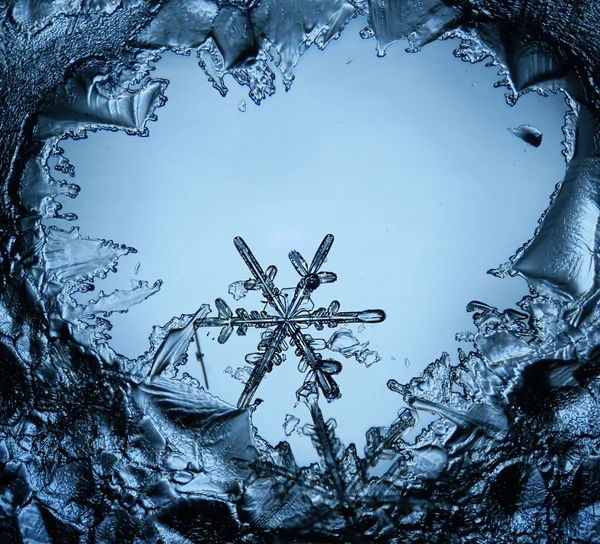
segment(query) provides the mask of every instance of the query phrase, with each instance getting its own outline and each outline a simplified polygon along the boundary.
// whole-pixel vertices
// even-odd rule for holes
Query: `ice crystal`
[[[595,1],[487,0],[268,0],[220,2],[209,0],[46,1],[10,0],[1,5],[0,90],[1,129],[0,290],[0,542],[187,542],[560,543],[599,543],[600,423],[599,194],[600,12]],[[241,239],[236,242],[253,274],[246,288],[259,288],[271,310],[240,315],[218,303],[219,316],[209,318],[207,305],[153,330],[148,351],[131,361],[111,349],[108,317],[159,292],[160,282],[100,295],[81,305],[75,295],[91,291],[132,248],[41,224],[42,219],[77,220],[74,214],[60,214],[62,197],[74,198],[80,188],[53,175],[75,172],[58,145],[61,137],[84,138],[87,131],[104,129],[144,136],[163,101],[167,82],[150,78],[151,62],[165,49],[185,54],[193,51],[212,85],[224,95],[231,79],[245,86],[256,104],[275,92],[275,71],[280,71],[286,90],[293,83],[295,65],[310,46],[325,48],[354,16],[365,17],[361,37],[375,39],[380,56],[394,41],[405,40],[413,53],[439,37],[461,40],[454,56],[468,62],[488,61],[499,73],[511,105],[525,93],[565,91],[571,109],[564,124],[567,171],[533,237],[495,275],[523,275],[532,291],[515,309],[502,310],[479,302],[470,305],[477,331],[462,338],[474,344],[472,353],[460,351],[457,365],[445,354],[407,384],[392,380],[387,384],[406,404],[393,422],[369,430],[364,458],[336,437],[334,420],[325,421],[318,395],[333,399],[340,394],[333,376],[341,364],[318,357],[303,327],[344,323],[338,305],[315,311],[304,306],[315,288],[332,279],[294,253],[291,259],[302,279],[288,295],[273,286],[274,268],[263,271]],[[199,323],[221,326],[221,339],[253,326],[264,332],[240,406],[247,406],[266,372],[282,361],[286,337],[294,345],[310,376],[297,391],[313,422],[302,426],[320,455],[321,463],[298,468],[288,444],[268,445],[252,427],[250,414],[213,397],[193,377],[177,372]],[[408,438],[419,416],[434,414],[415,438]],[[346,321],[381,319],[382,314],[355,312]]]
[[[230,284],[228,292],[232,295],[233,298],[237,301],[246,296],[248,291],[244,285],[244,281],[239,280]]]
[[[385,312],[379,309],[354,312],[340,312],[340,302],[334,301],[326,308],[312,309],[312,294],[323,284],[335,282],[337,277],[333,272],[320,271],[334,242],[334,235],[328,234],[323,240],[309,266],[301,254],[293,249],[289,254],[289,259],[300,276],[296,289],[278,289],[274,283],[278,268],[272,265],[264,271],[244,240],[240,237],[234,238],[234,245],[253,276],[243,283],[246,290],[259,290],[273,313],[240,308],[233,312],[222,298],[215,299],[218,317],[202,317],[193,322],[193,327],[220,327],[218,343],[225,344],[234,330],[241,336],[246,335],[249,328],[265,329],[262,333],[257,352],[246,355],[246,362],[254,366],[238,402],[238,408],[243,409],[249,406],[265,375],[285,360],[285,352],[291,344],[301,361],[298,369],[307,374],[305,382],[315,381],[325,397],[330,401],[340,397],[341,393],[333,376],[342,370],[342,364],[332,359],[325,359],[317,350],[325,348],[325,342],[302,331],[310,326],[320,331],[326,326],[331,328],[350,323],[379,323],[385,319]],[[377,360],[377,355],[367,350],[365,346],[360,346],[356,359],[368,366]],[[329,348],[337,351],[342,351],[334,341]],[[347,358],[353,355],[342,352]]]
[[[517,126],[507,129],[514,135],[533,147],[538,147],[542,144],[543,133],[536,128],[528,124]]]
[[[299,418],[295,416],[290,414],[286,414],[285,419],[283,426],[286,436],[290,436],[295,430],[296,432],[297,427],[300,422]]]
[[[328,349],[341,353],[344,357],[349,358],[354,357],[357,361],[366,365],[368,367],[382,359],[377,352],[367,349],[369,342],[361,343],[352,333],[349,329],[341,329],[332,335],[327,344]]]

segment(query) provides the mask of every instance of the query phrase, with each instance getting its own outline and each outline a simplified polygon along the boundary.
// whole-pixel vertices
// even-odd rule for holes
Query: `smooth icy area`
[[[311,49],[296,71],[297,79],[289,93],[279,92],[257,108],[235,84],[225,100],[211,87],[193,57],[165,55],[154,75],[170,79],[167,105],[158,110],[159,121],[150,125],[150,138],[135,138],[112,132],[91,133],[87,140],[61,143],[75,168],[82,193],[64,209],[78,213],[82,235],[106,238],[135,247],[139,253],[121,261],[118,275],[97,284],[97,289],[129,288],[129,280],[164,280],[160,293],[123,315],[113,315],[112,347],[131,358],[145,351],[152,325],[163,324],[174,315],[191,312],[221,296],[234,308],[262,309],[260,293],[252,292],[237,302],[227,292],[230,282],[250,277],[231,240],[239,234],[246,240],[264,267],[273,263],[280,269],[275,283],[281,287],[294,286],[299,278],[286,257],[295,248],[310,258],[327,232],[337,238],[324,269],[338,273],[338,283],[321,287],[313,297],[318,307],[339,299],[342,312],[382,307],[388,315],[385,322],[354,333],[383,359],[369,368],[337,355],[345,367],[338,378],[343,398],[322,408],[326,417],[336,417],[338,437],[362,451],[366,429],[392,420],[400,407],[399,397],[384,386],[389,378],[406,381],[447,350],[456,350],[455,332],[473,329],[464,305],[475,298],[503,309],[514,305],[527,291],[523,279],[498,279],[484,273],[505,261],[530,238],[556,184],[564,175],[560,128],[565,109],[563,96],[526,95],[513,109],[505,104],[502,89],[493,88],[497,70],[452,59],[453,41],[433,43],[417,55],[405,54],[401,43],[390,48],[384,59],[375,59],[374,42],[359,39],[356,24],[323,54]],[[263,437],[274,443],[288,439],[300,464],[318,460],[307,437],[285,436],[283,426],[286,414],[296,415],[303,425],[310,420],[305,406],[294,408],[296,391],[303,381],[291,349],[287,360],[267,377],[256,396],[265,400],[253,417]],[[216,331],[200,332],[212,392],[234,405],[244,385],[223,371],[243,366],[245,354],[255,351],[260,332],[251,330],[244,339],[234,335],[225,346],[216,344]],[[533,125],[543,133],[543,144],[536,150],[506,130],[523,124]],[[191,347],[187,371],[202,379]],[[327,330],[312,335],[328,339],[334,330]]]

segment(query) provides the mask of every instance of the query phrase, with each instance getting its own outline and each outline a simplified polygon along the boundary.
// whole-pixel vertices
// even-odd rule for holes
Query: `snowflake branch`
[[[266,374],[272,370],[274,361],[276,363],[276,357],[282,350],[282,345],[286,336],[287,325],[285,323],[277,326],[267,348],[262,357],[255,365],[240,397],[237,405],[240,410],[247,408]]]
[[[240,236],[234,238],[234,244],[240,255],[250,270],[255,279],[259,282],[263,293],[268,302],[280,315],[284,315],[285,311],[279,298],[277,290],[274,288],[273,283],[267,276],[248,246]]]

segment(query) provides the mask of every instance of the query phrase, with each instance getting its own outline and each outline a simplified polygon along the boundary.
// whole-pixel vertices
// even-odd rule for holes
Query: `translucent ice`
[[[247,294],[248,290],[245,288],[244,281],[239,280],[230,284],[228,292],[231,294],[236,301],[240,300],[242,298]]]
[[[245,336],[250,328],[267,329],[262,333],[257,352],[248,354],[245,359],[253,368],[238,402],[239,409],[247,408],[267,373],[273,371],[274,365],[281,365],[286,358],[285,352],[291,344],[301,359],[299,367],[302,372],[308,372],[305,381],[314,382],[329,401],[339,398],[341,393],[333,376],[341,371],[342,365],[336,361],[324,358],[317,351],[323,342],[302,331],[309,326],[322,331],[325,326],[334,327],[348,323],[378,323],[386,319],[383,310],[366,310],[358,312],[340,312],[340,303],[334,300],[327,309],[323,308],[312,310],[312,295],[321,285],[336,281],[336,274],[320,270],[334,242],[334,236],[328,233],[320,244],[310,265],[296,249],[289,252],[289,260],[300,276],[297,287],[289,293],[276,287],[273,283],[278,270],[272,265],[264,270],[244,240],[238,236],[234,240],[234,245],[252,274],[251,278],[244,282],[244,289],[261,291],[272,312],[240,309],[234,311],[220,298],[215,300],[218,316],[197,318],[193,323],[194,327],[220,327],[218,341],[221,345],[227,342],[234,330],[240,336]],[[366,344],[361,345],[352,337],[359,349],[349,352],[342,340],[329,341],[328,347],[334,351],[341,351],[346,358],[355,355],[357,360],[369,366],[378,360],[377,354],[366,349]],[[341,333],[347,337],[348,330]]]
[[[517,137],[521,139],[533,147],[539,147],[542,142],[543,134],[537,129],[531,125],[525,124],[517,127],[509,128],[508,130]]]
[[[205,0],[43,2],[12,0],[2,5],[0,76],[2,205],[0,209],[0,540],[8,542],[558,542],[599,542],[598,491],[600,476],[598,254],[598,113],[600,109],[598,11],[595,3],[472,0],[368,1],[363,0],[216,2]],[[446,353],[406,385],[390,379],[389,388],[406,404],[392,423],[369,430],[364,458],[337,437],[335,420],[324,418],[318,399],[338,397],[340,363],[316,353],[323,345],[301,328],[382,321],[382,311],[340,312],[339,302],[316,310],[309,305],[312,292],[337,277],[321,269],[334,238],[326,236],[310,267],[297,251],[289,257],[301,280],[288,297],[274,286],[275,267],[263,269],[241,238],[235,244],[252,275],[243,288],[260,291],[271,310],[235,311],[219,298],[216,316],[208,317],[206,305],[196,315],[174,318],[151,332],[149,351],[132,360],[118,355],[109,346],[110,316],[157,293],[161,282],[100,294],[87,302],[77,300],[113,271],[133,248],[40,223],[45,218],[77,219],[61,212],[59,197],[75,198],[79,187],[53,178],[51,168],[71,177],[74,170],[57,145],[61,136],[84,137],[87,131],[105,129],[143,136],[164,98],[165,81],[150,79],[151,61],[166,48],[184,54],[193,52],[215,88],[225,95],[227,76],[244,86],[257,104],[275,91],[275,70],[281,71],[284,88],[291,86],[297,61],[311,44],[323,48],[357,15],[366,16],[362,37],[375,37],[380,55],[394,41],[406,39],[411,52],[442,36],[461,39],[456,56],[472,63],[486,59],[498,67],[511,104],[526,92],[566,91],[572,108],[565,122],[567,173],[533,237],[495,275],[518,274],[526,278],[532,290],[516,309],[501,310],[480,302],[470,304],[474,322],[473,352],[461,352],[455,365]],[[299,468],[288,444],[268,445],[251,424],[251,401],[266,373],[279,363],[292,341],[307,375],[296,396],[313,421],[303,427],[319,456],[319,463]],[[218,327],[220,343],[255,326],[264,330],[256,354],[249,354],[253,368],[237,408],[209,394],[194,378],[178,370],[199,324]],[[427,413],[434,416],[411,441],[408,434]],[[386,463],[379,476],[370,476],[366,468]],[[346,337],[339,350],[354,349],[358,343]]]
[[[360,343],[349,329],[341,329],[334,333],[327,343],[328,349],[340,353],[347,358],[354,357],[357,361],[366,365],[367,367],[381,360],[377,352],[367,349],[369,342]]]
[[[296,429],[300,421],[300,419],[290,414],[287,414],[283,425],[286,436],[290,436]]]

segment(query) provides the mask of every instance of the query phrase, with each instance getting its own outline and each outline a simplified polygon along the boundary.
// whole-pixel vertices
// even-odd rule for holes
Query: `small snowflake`
[[[235,329],[238,335],[245,335],[250,327],[264,329],[256,352],[246,355],[246,362],[253,366],[238,402],[239,409],[247,408],[266,374],[285,360],[285,352],[291,344],[302,361],[299,366],[301,372],[308,372],[305,382],[315,382],[326,398],[331,401],[341,396],[339,387],[332,376],[341,372],[342,364],[334,359],[325,359],[316,351],[324,348],[326,344],[322,339],[314,339],[303,331],[310,326],[322,331],[325,326],[333,328],[343,324],[356,323],[379,323],[386,318],[383,310],[367,310],[356,312],[339,312],[340,303],[334,300],[328,307],[315,310],[311,298],[312,294],[321,284],[336,282],[337,276],[333,273],[320,270],[325,261],[334,241],[333,235],[329,234],[323,239],[309,267],[299,251],[291,250],[288,258],[301,277],[295,289],[278,289],[274,284],[277,268],[270,265],[265,272],[241,236],[234,239],[234,244],[253,276],[242,283],[245,290],[261,290],[267,306],[262,311],[238,309],[233,312],[222,298],[215,299],[218,317],[203,317],[194,321],[195,328],[206,327],[221,327],[217,342],[224,344]],[[271,308],[275,313],[268,313],[267,307]]]

